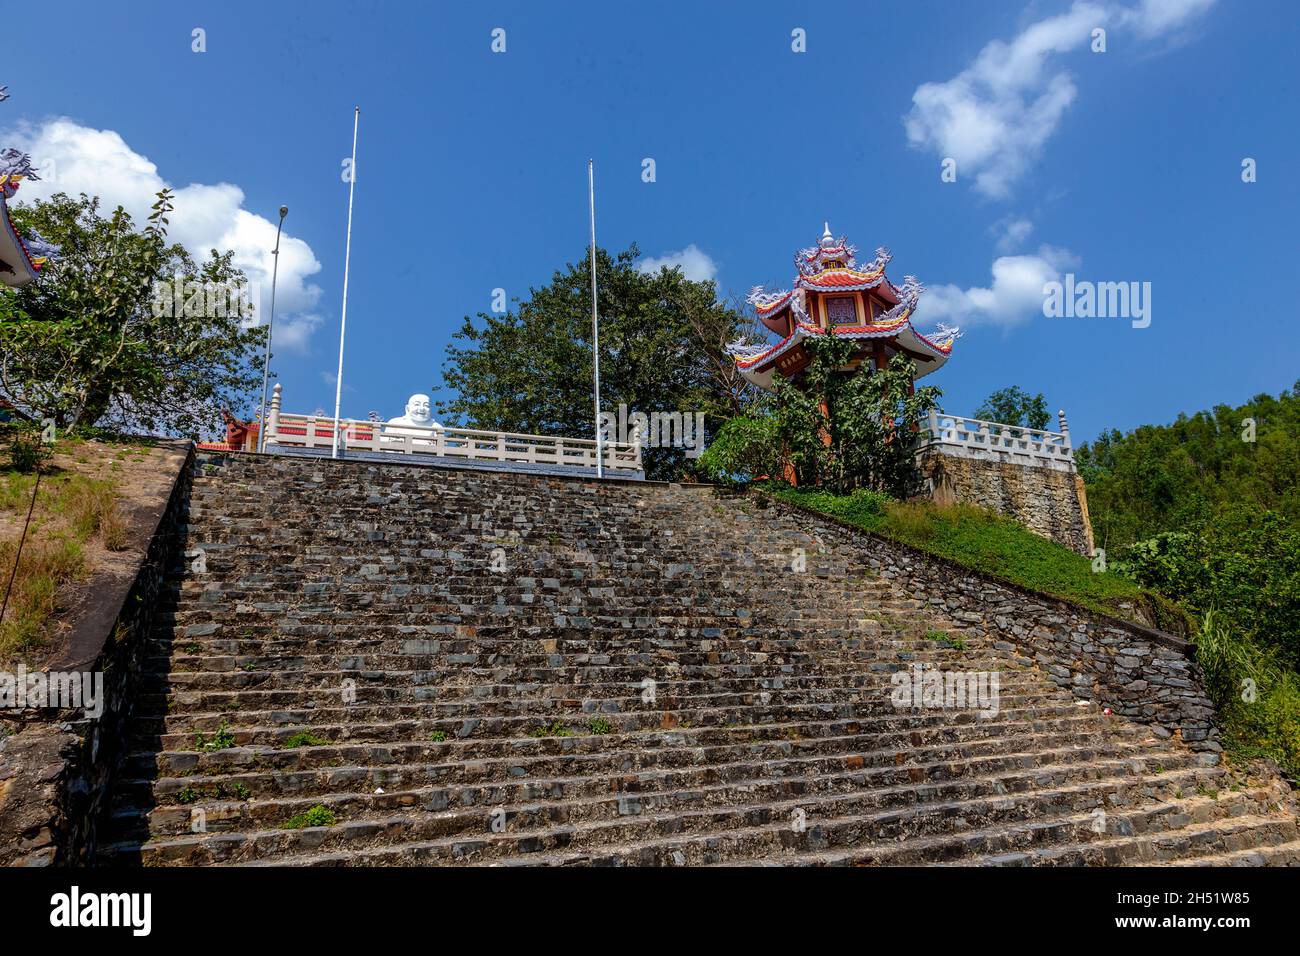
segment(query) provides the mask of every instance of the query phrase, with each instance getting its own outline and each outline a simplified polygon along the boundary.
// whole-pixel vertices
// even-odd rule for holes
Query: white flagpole
[[[338,459],[339,454],[341,393],[347,306],[348,284],[350,261],[350,247],[353,206],[353,197],[356,175],[356,153],[360,106],[354,110],[354,133],[352,149],[352,160],[350,168],[348,212],[345,252],[345,263],[338,367],[336,381],[336,403],[335,407],[332,458]]]
[[[594,162],[589,159],[589,193],[591,236],[591,257],[590,261],[592,302],[594,385],[595,430],[597,473],[598,478],[603,478],[603,459],[600,420],[600,390],[599,345],[597,300],[596,253],[595,213],[594,208]]]

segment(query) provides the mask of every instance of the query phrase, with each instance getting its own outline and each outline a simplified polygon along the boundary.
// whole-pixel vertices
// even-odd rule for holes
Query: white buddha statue
[[[430,429],[439,429],[443,427],[431,417],[431,404],[429,396],[422,394],[413,394],[405,405],[405,413],[388,421],[383,430],[385,434],[414,435],[426,435]]]

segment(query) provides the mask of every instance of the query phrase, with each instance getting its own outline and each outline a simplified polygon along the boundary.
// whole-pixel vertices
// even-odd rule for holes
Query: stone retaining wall
[[[1001,638],[1082,700],[1094,700],[1112,708],[1113,712],[1151,725],[1158,737],[1178,736],[1195,750],[1221,751],[1212,706],[1192,656],[1192,645],[1180,637],[1089,611],[1059,599],[1034,592],[851,526],[819,513],[780,501],[769,505],[798,518],[802,526],[822,540],[856,555],[856,561],[901,585],[910,595],[956,622]]]
[[[932,489],[931,496],[940,503],[964,502],[989,508],[1013,518],[1036,533],[1064,545],[1081,554],[1092,556],[1093,540],[1082,479],[1075,472],[1023,465],[991,459],[948,454],[932,449],[922,455],[919,464]]]
[[[193,460],[192,447],[187,442],[168,454],[168,467],[175,466],[174,473],[159,475],[164,491],[144,513],[133,516],[130,546],[142,556],[135,574],[106,582],[73,626],[67,653],[48,667],[49,671],[104,673],[103,711],[95,718],[82,711],[32,708],[7,718],[0,737],[0,866],[82,865],[91,859],[111,784],[128,751],[128,725],[135,703],[135,683],[148,635],[162,599],[162,587],[169,563],[181,558]]]

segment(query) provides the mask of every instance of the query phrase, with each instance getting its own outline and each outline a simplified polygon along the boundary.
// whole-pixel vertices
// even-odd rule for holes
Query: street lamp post
[[[263,452],[265,447],[266,433],[266,408],[269,373],[269,361],[275,309],[276,282],[278,277],[278,259],[280,239],[284,220],[288,212],[287,204],[279,207],[279,221],[275,247],[273,251],[273,275],[271,295],[271,305],[265,346],[263,383],[258,436],[258,451]]]

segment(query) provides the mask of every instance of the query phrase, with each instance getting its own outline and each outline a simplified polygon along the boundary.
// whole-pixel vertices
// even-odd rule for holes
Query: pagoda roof
[[[916,330],[911,322],[923,286],[912,276],[906,276],[902,288],[894,286],[884,272],[892,257],[887,248],[878,247],[874,261],[866,268],[858,268],[855,248],[845,237],[833,238],[827,225],[820,244],[795,253],[797,273],[792,290],[766,294],[760,285],[752,290],[747,299],[765,326],[778,333],[784,327],[778,320],[788,309],[793,320],[790,333],[774,344],[760,347],[738,343],[728,348],[745,378],[765,389],[769,388],[777,360],[809,338],[829,334],[817,325],[805,308],[805,294],[859,292],[872,290],[893,306],[869,324],[853,326],[839,325],[830,330],[835,337],[852,339],[891,339],[894,347],[910,356],[920,378],[945,364],[960,330],[940,325],[938,333],[927,336]]]
[[[809,276],[799,276],[796,280],[796,285],[802,288],[820,291],[859,291],[877,288],[882,285],[890,285],[882,267],[879,271],[867,272],[849,268],[830,268]]]

